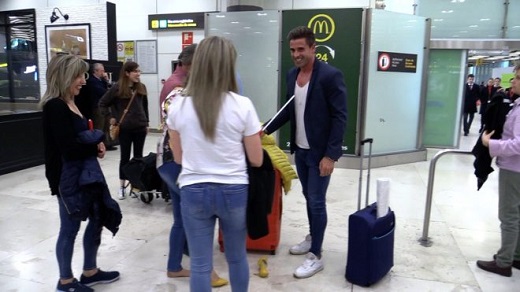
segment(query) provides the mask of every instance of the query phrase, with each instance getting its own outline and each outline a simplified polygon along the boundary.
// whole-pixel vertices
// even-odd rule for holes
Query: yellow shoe
[[[220,278],[215,279],[217,280],[212,280],[211,282],[211,286],[214,288],[216,288],[224,286],[228,284],[229,283],[226,279]]]
[[[259,270],[258,276],[264,278],[268,277],[269,273],[268,269],[267,268],[267,259],[266,257],[262,257],[258,260],[258,264]]]

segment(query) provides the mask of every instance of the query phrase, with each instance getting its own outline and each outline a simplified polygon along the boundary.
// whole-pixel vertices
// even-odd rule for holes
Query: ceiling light
[[[472,56],[467,59],[472,60],[474,60],[481,59],[489,57],[490,56],[484,55],[475,55],[477,56]]]
[[[442,10],[441,13],[447,14],[455,12],[452,10]]]
[[[490,57],[485,60],[500,60],[506,58],[503,56],[492,56],[494,57]]]
[[[490,18],[481,18],[480,21],[490,21]]]
[[[478,28],[478,25],[471,25],[468,27],[473,28]]]
[[[445,19],[440,18],[442,19],[433,19],[434,22],[441,22]]]

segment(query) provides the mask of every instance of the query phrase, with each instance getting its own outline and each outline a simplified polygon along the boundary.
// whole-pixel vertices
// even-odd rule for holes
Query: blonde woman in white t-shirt
[[[248,177],[246,163],[246,156],[252,166],[260,166],[263,160],[263,156],[259,133],[261,126],[252,102],[247,98],[238,94],[235,69],[237,53],[231,42],[224,38],[214,36],[207,38],[200,42],[196,49],[185,94],[174,100],[169,111],[167,122],[175,159],[182,167],[178,182],[181,189],[181,204],[183,221],[189,244],[191,267],[190,290],[200,292],[211,291],[211,283],[210,276],[212,268],[214,230],[217,217],[223,233],[225,253],[228,264],[232,291],[237,292],[248,291],[249,273],[246,251],[246,209],[248,194]]]

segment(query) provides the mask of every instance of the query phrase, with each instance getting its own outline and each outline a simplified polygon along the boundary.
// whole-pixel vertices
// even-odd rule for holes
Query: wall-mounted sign
[[[134,61],[135,57],[134,48],[134,41],[118,41],[117,44],[117,53],[118,61],[123,62],[123,63],[127,61]]]
[[[160,14],[148,15],[148,30],[166,30],[191,29],[204,29],[204,13],[181,13],[179,14]]]
[[[378,51],[378,58],[377,71],[398,72],[416,73],[417,68],[417,54],[406,54],[390,52],[386,52]]]

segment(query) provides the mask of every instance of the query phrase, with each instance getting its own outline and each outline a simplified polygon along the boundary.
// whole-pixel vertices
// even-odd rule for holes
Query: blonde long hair
[[[237,92],[238,90],[235,72],[235,65],[237,53],[235,48],[230,40],[216,36],[211,36],[203,40],[197,45],[191,66],[190,75],[185,91],[186,95],[191,96],[201,129],[207,139],[214,141],[216,133],[216,126],[223,100],[224,94],[228,92]]]
[[[46,76],[47,88],[39,104],[41,108],[49,99],[57,97],[64,98],[71,98],[70,87],[73,82],[79,77],[84,75],[89,70],[89,64],[77,56],[71,55],[55,55],[48,64],[46,72]]]

